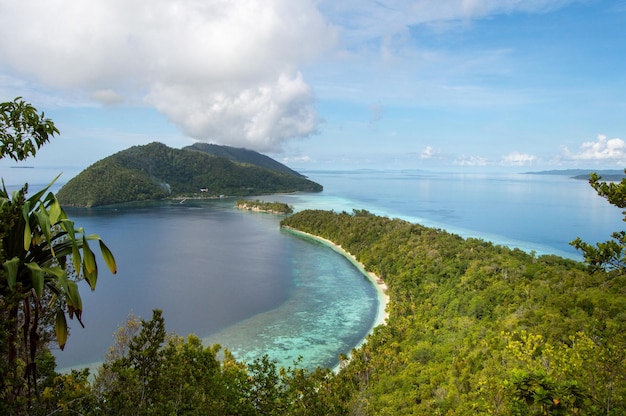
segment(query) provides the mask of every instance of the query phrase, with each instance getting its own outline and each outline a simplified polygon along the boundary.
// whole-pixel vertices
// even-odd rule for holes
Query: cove
[[[239,360],[250,360],[266,354],[281,365],[290,365],[301,355],[303,367],[334,366],[340,353],[347,353],[367,335],[376,319],[378,299],[376,289],[357,267],[339,253],[320,243],[282,231],[279,227],[280,215],[239,211],[234,208],[234,199],[225,198],[220,200],[194,201],[183,204],[166,202],[145,206],[112,209],[68,210],[68,215],[89,233],[98,233],[115,253],[119,272],[115,277],[103,269],[96,291],[90,292],[86,284],[79,283],[83,300],[85,329],[71,320],[71,332],[65,351],[54,351],[59,369],[92,365],[101,361],[114,340],[113,334],[131,312],[148,320],[153,309],[163,309],[167,330],[183,336],[193,332],[210,344],[217,343],[232,351]]]

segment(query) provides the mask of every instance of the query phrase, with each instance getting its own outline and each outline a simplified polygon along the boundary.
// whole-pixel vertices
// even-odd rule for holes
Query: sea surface
[[[249,360],[267,354],[281,365],[288,366],[300,357],[305,368],[336,366],[339,353],[347,353],[365,337],[379,317],[379,295],[374,285],[345,257],[325,245],[279,229],[280,215],[239,211],[234,207],[235,197],[202,201],[166,202],[140,206],[77,210],[68,210],[68,215],[89,233],[100,234],[117,257],[119,272],[115,277],[102,266],[96,292],[91,292],[82,284],[85,329],[73,322],[65,352],[55,351],[59,368],[90,365],[100,362],[113,341],[113,333],[131,312],[148,320],[154,308],[163,309],[167,330],[182,335],[194,333],[210,344],[218,343],[232,351],[238,359]],[[568,243],[578,236],[589,242],[606,241],[614,231],[623,229],[621,210],[597,196],[586,181],[560,176],[517,174],[474,174],[361,170],[357,171],[300,171],[325,187],[322,193],[261,196],[263,200],[287,202],[297,210],[320,209],[351,212],[355,209],[366,209],[376,214],[403,219],[470,237],[476,237],[541,255],[554,254],[579,260],[580,256]],[[20,176],[4,177],[10,187]],[[31,180],[31,191],[41,188]]]

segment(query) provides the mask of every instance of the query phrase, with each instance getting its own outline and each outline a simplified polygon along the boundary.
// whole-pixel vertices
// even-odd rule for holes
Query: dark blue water
[[[103,269],[96,292],[82,291],[86,329],[73,328],[66,350],[57,354],[60,367],[100,361],[113,341],[112,335],[130,311],[148,319],[153,308],[163,309],[168,330],[184,335],[193,333],[232,349],[240,359],[250,359],[266,353],[286,366],[302,354],[306,366],[333,366],[339,353],[348,352],[370,329],[376,318],[377,296],[374,288],[350,262],[327,247],[279,230],[279,216],[236,211],[233,198],[199,203],[168,203],[140,208],[69,211],[70,216],[88,232],[100,234],[117,256],[120,273],[114,277]],[[613,231],[623,229],[621,211],[596,195],[587,182],[558,176],[511,174],[458,174],[411,171],[395,172],[366,171],[346,172],[311,171],[303,173],[325,186],[324,193],[263,196],[265,200],[287,202],[297,210],[312,208],[350,212],[354,209],[366,209],[376,214],[405,219],[470,237],[476,237],[542,254],[556,254],[577,259],[581,257],[568,243],[578,236],[589,242],[606,241]]]
[[[167,329],[183,336],[192,333],[228,348],[240,359],[251,359],[267,354],[284,365],[289,365],[302,354],[306,367],[335,366],[339,352],[347,352],[366,335],[376,318],[378,300],[375,288],[345,257],[319,243],[279,230],[279,216],[234,209],[235,199],[226,198],[218,200],[159,203],[149,207],[89,209],[67,209],[68,215],[88,232],[99,234],[116,255],[119,272],[113,277],[103,266],[96,291],[92,293],[82,284],[85,329],[74,323],[65,351],[56,353],[58,366],[62,368],[101,361],[113,340],[112,334],[130,312],[148,319],[153,309],[163,309]]]

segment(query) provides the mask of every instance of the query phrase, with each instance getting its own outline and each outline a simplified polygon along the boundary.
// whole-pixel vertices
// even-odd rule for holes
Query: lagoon
[[[375,288],[346,258],[326,246],[281,230],[278,215],[236,210],[234,197],[215,200],[159,203],[148,206],[111,209],[68,210],[68,215],[89,232],[98,233],[113,250],[118,262],[118,274],[113,276],[103,269],[96,292],[91,293],[82,286],[84,329],[74,323],[65,351],[55,353],[60,368],[87,365],[101,361],[113,340],[112,334],[131,312],[148,320],[154,308],[163,309],[167,330],[183,336],[193,333],[205,339],[207,344],[218,343],[232,351],[238,359],[249,360],[268,354],[281,365],[289,366],[301,356],[304,367],[334,367],[340,352],[349,350],[365,337],[376,317],[378,300]]]

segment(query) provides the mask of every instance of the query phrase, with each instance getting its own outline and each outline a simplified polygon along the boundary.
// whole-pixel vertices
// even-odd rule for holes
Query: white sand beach
[[[358,261],[355,256],[348,252],[339,245],[327,239],[289,227],[282,227],[283,229],[295,234],[316,240],[327,246],[346,257],[350,261],[373,283],[377,290],[379,303],[377,315],[372,327],[368,334],[368,335],[372,333],[375,327],[386,324],[388,316],[387,306],[390,300],[386,292],[388,288],[383,279],[382,279],[374,273],[366,270],[363,264]],[[357,348],[362,345],[365,340],[364,339],[354,347]]]

